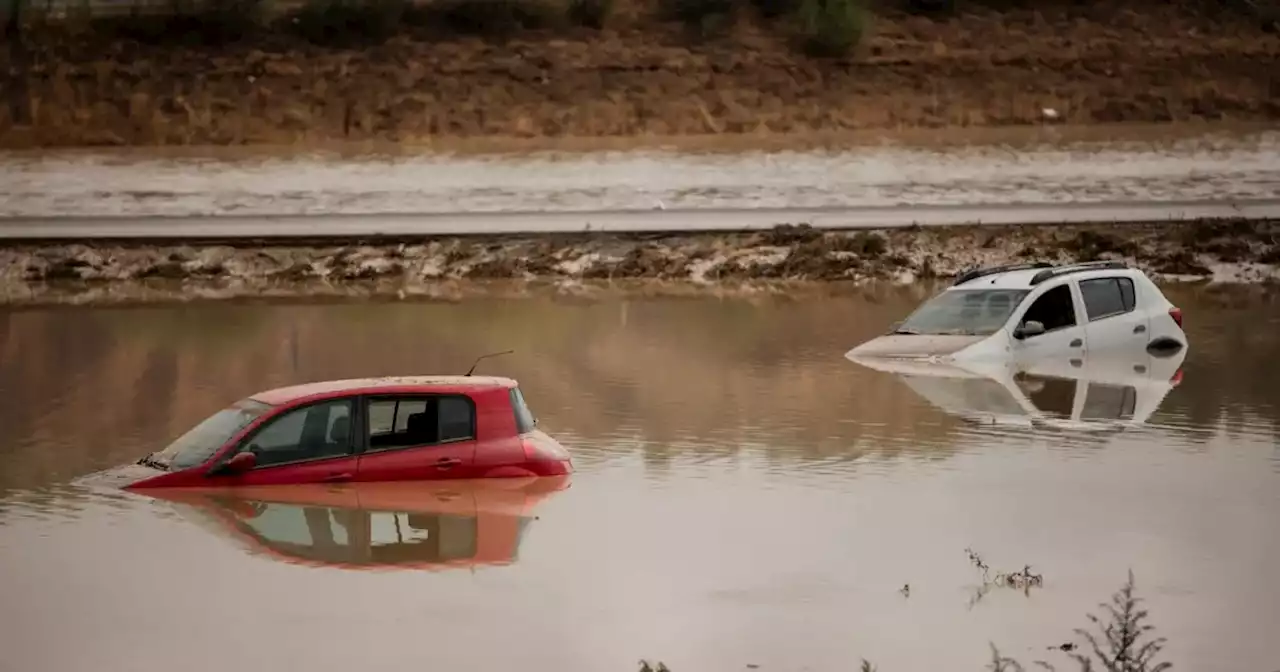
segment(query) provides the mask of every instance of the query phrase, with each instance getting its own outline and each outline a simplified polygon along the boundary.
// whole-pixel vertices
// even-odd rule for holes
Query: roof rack
[[[1033,276],[1029,283],[1032,287],[1045,281],[1060,276],[1074,273],[1108,269],[1129,269],[1127,262],[1115,260],[1103,261],[1083,262],[1056,267],[1052,267],[1042,271]]]
[[[958,275],[953,284],[953,286],[965,283],[975,279],[999,273],[1023,270],[1040,269],[1050,269],[1054,266],[1048,262],[1034,262],[1032,263],[1021,263],[981,268],[970,269]]]

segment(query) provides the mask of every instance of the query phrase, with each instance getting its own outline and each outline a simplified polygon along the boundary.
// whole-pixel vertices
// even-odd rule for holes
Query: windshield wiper
[[[155,457],[156,453],[152,453],[145,456],[136,463],[138,464],[165,471],[169,470],[169,464]]]
[[[901,327],[896,329],[891,333],[896,334],[919,335],[922,333],[920,331],[910,328]]]

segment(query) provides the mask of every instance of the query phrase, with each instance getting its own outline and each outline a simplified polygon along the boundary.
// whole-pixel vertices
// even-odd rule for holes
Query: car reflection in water
[[[872,369],[896,374],[914,392],[944,412],[976,423],[1091,432],[1115,432],[1146,423],[1172,389],[1181,383],[1186,348],[1170,353],[1152,353],[1141,347],[1129,352],[1110,352],[1100,355],[1048,357],[1037,360],[963,364],[923,359],[904,359],[848,357],[854,362]]]
[[[236,539],[251,552],[289,563],[359,570],[398,569],[434,570],[510,564],[517,560],[519,547],[537,504],[569,486],[569,476],[446,481],[365,483],[346,485],[301,485],[206,489],[185,488],[149,491],[147,496],[173,503],[189,518],[218,534]]]

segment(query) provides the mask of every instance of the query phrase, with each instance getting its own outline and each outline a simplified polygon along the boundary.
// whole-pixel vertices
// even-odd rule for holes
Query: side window
[[[1126,311],[1134,310],[1136,306],[1136,293],[1134,284],[1130,278],[1117,278],[1120,287],[1123,306]]]
[[[434,445],[438,443],[471,439],[475,437],[475,416],[472,402],[468,397],[460,396],[449,396],[381,398],[370,401],[368,406],[369,426],[369,449],[373,451]]]
[[[461,397],[441,397],[438,405],[441,442],[464,440],[475,438],[475,433],[471,400]]]
[[[295,462],[343,456],[351,453],[351,402],[347,400],[336,400],[299,408],[288,412],[270,421],[260,430],[249,437],[243,449],[256,454],[259,467]]]
[[[1073,412],[1076,395],[1076,380],[1029,374],[1019,374],[1015,379],[1016,384],[1038,410],[1046,414],[1069,418]]]
[[[1107,420],[1132,419],[1136,405],[1136,389],[1131,386],[1121,386],[1096,383],[1090,383],[1087,389],[1085,401],[1081,416],[1081,420]]]
[[[1134,285],[1129,278],[1100,278],[1081,281],[1079,284],[1088,319],[1092,321],[1131,311],[1135,305]]]
[[[510,399],[512,407],[514,411],[517,430],[517,433],[522,434],[534,431],[536,424],[536,420],[532,412],[527,405],[520,389],[517,387],[511,389],[510,394]]]
[[[324,507],[271,503],[260,503],[261,509],[257,516],[241,521],[268,548],[294,556],[320,560],[337,561],[347,560],[351,554],[349,548],[352,542],[348,531],[333,514],[342,510]]]
[[[1045,327],[1046,332],[1077,325],[1072,294],[1068,285],[1064,284],[1049,290],[1035,300],[1023,316],[1023,323],[1030,321],[1040,321]]]
[[[370,402],[369,407],[369,427],[371,436],[379,436],[406,432],[408,425],[408,421],[410,417],[425,411],[427,402],[424,398],[416,399],[381,399]]]
[[[369,556],[371,561],[378,564],[391,564],[403,562],[424,562],[433,563],[474,558],[478,551],[478,518],[453,515],[399,512],[376,512],[371,514]]]

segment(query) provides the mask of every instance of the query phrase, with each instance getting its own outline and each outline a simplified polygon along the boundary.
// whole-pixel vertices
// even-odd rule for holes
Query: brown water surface
[[[982,669],[990,641],[1023,660],[1066,661],[1046,648],[1063,643],[1132,568],[1170,658],[1183,670],[1270,670],[1280,666],[1273,625],[1279,620],[1280,394],[1272,374],[1280,352],[1280,307],[1264,294],[1170,290],[1187,317],[1192,347],[1182,363],[1133,357],[1105,383],[1045,380],[960,385],[872,371],[844,359],[843,352],[902,317],[927,291],[910,287],[828,297],[470,300],[465,302],[302,305],[196,304],[155,308],[0,310],[0,605],[0,670],[310,670],[632,670],[640,657],[664,659],[675,670],[848,670],[865,656],[884,670]],[[89,491],[66,483],[78,475],[137,458],[238,396],[297,381],[374,374],[465,371],[477,353],[511,348],[517,353],[481,364],[480,371],[515,375],[542,424],[574,450],[579,471],[564,492],[354,488],[294,495],[296,501],[176,500]],[[1125,421],[1127,401],[1084,422],[992,423],[981,411],[1052,412],[1109,389],[1156,411]],[[1031,566],[1046,582],[1028,593],[998,588],[982,594],[964,548],[976,548],[996,570]]]

